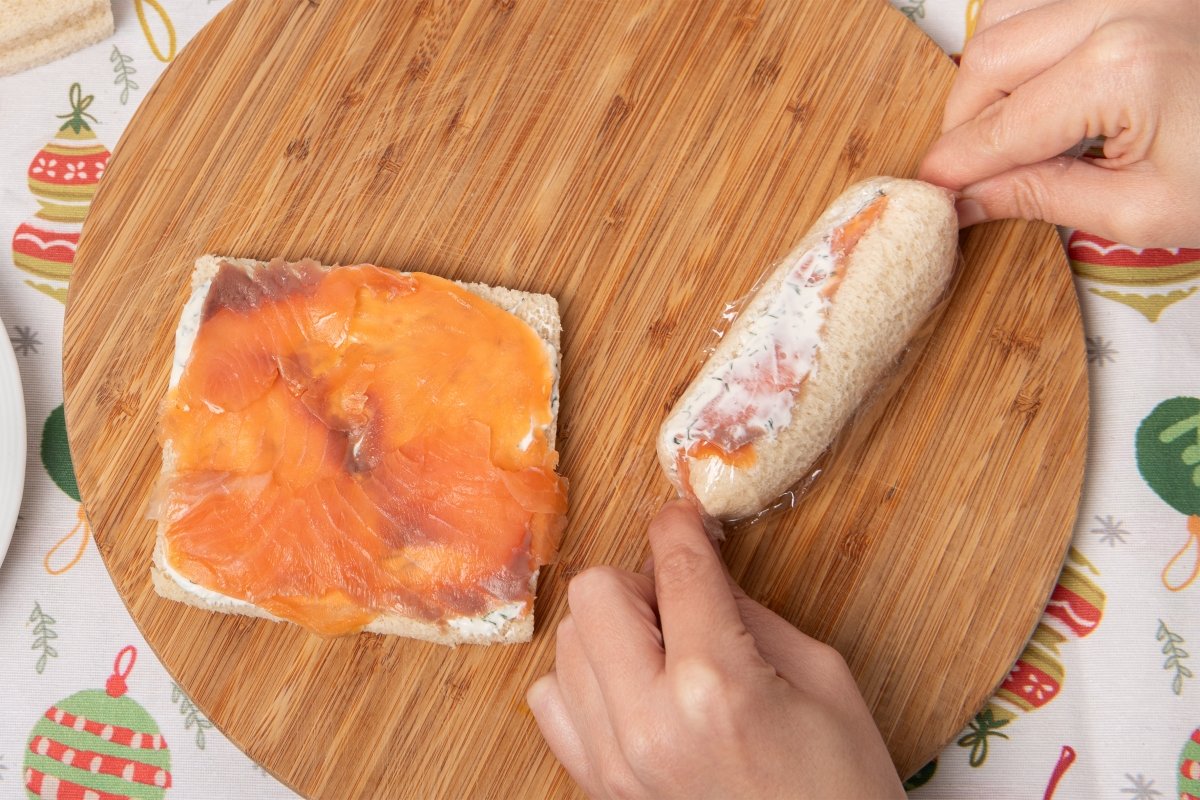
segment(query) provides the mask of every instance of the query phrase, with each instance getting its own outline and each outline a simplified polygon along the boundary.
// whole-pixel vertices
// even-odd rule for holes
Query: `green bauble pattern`
[[[1200,515],[1200,397],[1175,397],[1162,402],[1141,423],[1136,436],[1137,466],[1149,486],[1168,504],[1185,515]]]
[[[44,467],[57,486],[78,503],[80,498],[67,438],[64,409],[61,404],[52,411],[46,421],[43,431],[41,443],[41,456]]]
[[[35,724],[26,743],[23,776],[27,800],[117,796],[148,800],[162,800],[171,784],[169,751],[156,722],[140,704],[125,695],[125,677],[132,666],[132,657],[122,673],[120,666],[121,656],[135,651],[129,646],[122,653],[105,689],[80,691],[52,706]]]
[[[932,778],[936,772],[937,768],[937,760],[936,757],[903,782],[903,787],[905,791],[911,791],[927,784]]]
[[[1178,788],[1180,800],[1193,800],[1200,797],[1200,728],[1197,728],[1185,744],[1178,765]]]

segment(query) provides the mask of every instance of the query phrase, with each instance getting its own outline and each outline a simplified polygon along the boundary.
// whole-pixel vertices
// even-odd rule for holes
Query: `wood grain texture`
[[[85,505],[101,552],[135,620],[167,668],[232,740],[298,791],[313,797],[559,797],[576,791],[542,743],[522,694],[553,662],[553,628],[565,611],[565,582],[588,564],[638,565],[646,552],[645,523],[672,491],[656,466],[653,439],[663,413],[691,376],[722,303],[743,293],[848,183],[873,174],[911,175],[936,130],[954,67],[934,45],[880,0],[825,3],[485,0],[239,2],[204,29],[155,86],[124,135],[86,221],[67,306],[64,369],[69,434]],[[173,336],[195,256],[206,252],[374,263],[557,295],[565,317],[561,465],[571,482],[572,512],[559,563],[542,574],[536,641],[523,647],[450,649],[369,635],[324,641],[291,626],[215,615],[160,600],[148,578],[154,528],[143,516],[159,466],[155,413],[167,383]],[[952,737],[1006,675],[1047,599],[1070,537],[1083,475],[1087,412],[1085,355],[1076,302],[1060,244],[1050,226],[1012,223],[975,229],[963,242],[965,266],[946,316],[899,394],[848,433],[802,506],[733,538],[724,548],[733,572],[755,597],[846,655],[902,774],[916,769]]]

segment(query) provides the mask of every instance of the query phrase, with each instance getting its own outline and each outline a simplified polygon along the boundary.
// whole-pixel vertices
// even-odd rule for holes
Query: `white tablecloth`
[[[60,411],[62,300],[80,221],[108,154],[166,62],[223,6],[223,1],[117,0],[115,37],[49,65],[0,80],[0,316],[19,358],[28,412],[29,465],[20,520],[0,578],[0,797],[18,797],[26,784],[52,797],[72,780],[87,788],[148,798],[287,797],[292,794],[230,744],[176,687],[140,636],[112,585],[81,518]],[[1146,800],[1200,793],[1200,655],[1200,579],[1200,251],[1139,251],[1075,233],[1070,248],[1086,324],[1092,387],[1092,424],[1086,489],[1070,559],[1042,624],[1000,694],[915,781],[914,798],[1038,797]],[[978,0],[903,0],[896,5],[950,53],[960,52]],[[87,744],[85,723],[112,727],[108,764],[134,764],[142,784],[65,765],[65,750]]]

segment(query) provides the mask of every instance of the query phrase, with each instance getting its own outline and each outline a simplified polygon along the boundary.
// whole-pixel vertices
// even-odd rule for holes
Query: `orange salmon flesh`
[[[531,328],[515,316],[444,279],[421,273],[399,273],[368,265],[323,270],[313,263],[276,261],[251,273],[225,262],[212,282],[189,360],[162,407],[160,437],[174,467],[160,486],[158,515],[164,530],[168,566],[188,580],[326,636],[358,631],[384,613],[440,623],[455,617],[475,617],[508,603],[532,604],[531,576],[554,557],[567,512],[566,480],[555,473],[558,455],[544,433],[553,422],[554,355]]]

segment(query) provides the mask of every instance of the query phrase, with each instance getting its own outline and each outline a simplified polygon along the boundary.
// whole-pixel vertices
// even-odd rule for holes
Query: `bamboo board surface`
[[[149,643],[202,710],[236,743],[296,790],[313,797],[561,797],[577,791],[543,745],[523,698],[527,685],[553,665],[553,629],[565,610],[566,580],[589,564],[639,565],[646,552],[645,523],[672,492],[657,466],[652,442],[662,414],[698,367],[698,356],[725,301],[740,296],[849,182],[874,174],[910,175],[935,132],[954,68],[934,44],[879,0],[849,0],[832,13],[824,3],[485,0],[239,2],[203,30],[159,81],[126,131],[91,208],[76,259],[67,310],[64,373],[69,435],[86,512],[114,582]],[[205,253],[374,263],[557,295],[564,319],[560,466],[571,482],[571,516],[559,563],[543,572],[536,610],[539,630],[530,646],[452,649],[371,635],[323,641],[289,625],[211,614],[158,599],[149,576],[154,527],[143,518],[160,463],[154,431],[192,261]],[[723,551],[749,593],[846,656],[902,774],[917,769],[959,730],[1004,677],[1040,616],[1071,536],[1082,479],[1087,421],[1086,364],[1080,321],[1061,246],[1050,226],[1010,222],[974,230],[963,241],[964,269],[944,319],[899,394],[847,436],[801,507],[733,537]]]

